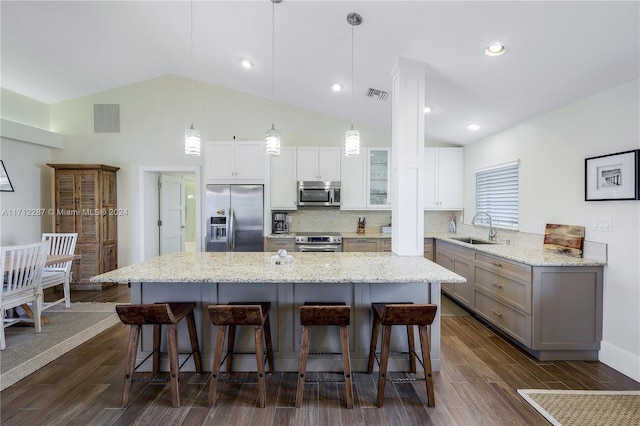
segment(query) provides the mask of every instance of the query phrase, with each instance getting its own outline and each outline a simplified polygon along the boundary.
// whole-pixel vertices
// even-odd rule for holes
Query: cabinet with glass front
[[[390,148],[367,148],[368,160],[368,180],[367,185],[368,191],[367,208],[390,209]]]

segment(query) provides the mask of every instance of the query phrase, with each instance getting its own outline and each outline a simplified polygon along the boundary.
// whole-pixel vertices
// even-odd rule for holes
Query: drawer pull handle
[[[493,313],[497,316],[502,317],[502,314],[499,312],[493,309],[491,309],[492,314]]]
[[[501,284],[494,282],[492,282],[491,284],[496,287],[500,288],[504,288],[503,287]]]
[[[494,266],[502,268],[503,265],[501,263],[491,262]]]

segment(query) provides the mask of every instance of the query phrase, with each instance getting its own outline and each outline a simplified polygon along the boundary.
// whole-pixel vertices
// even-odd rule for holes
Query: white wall
[[[605,269],[603,341],[599,360],[640,381],[640,240],[640,201],[584,202],[584,164],[585,158],[640,148],[640,134],[639,79],[531,119],[512,128],[465,147],[465,220],[468,224],[475,212],[475,170],[480,168],[517,159],[521,159],[520,176],[520,231],[539,233],[539,224],[556,223],[586,226],[586,240],[608,244],[608,264]],[[591,217],[612,217],[612,232],[591,230]]]
[[[2,101],[0,104],[0,116],[5,119],[43,129],[49,130],[49,105],[8,90],[0,87],[0,97]]]
[[[51,149],[37,145],[0,138],[0,157],[3,161],[15,192],[0,192],[0,245],[10,245],[25,244],[40,241],[42,232],[51,232],[53,228],[52,223],[52,217],[47,210],[53,206],[51,195],[51,178],[53,170],[45,165],[50,161]]]

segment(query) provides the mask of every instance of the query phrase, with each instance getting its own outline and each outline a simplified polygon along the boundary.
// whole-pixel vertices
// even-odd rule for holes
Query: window
[[[476,213],[481,212],[486,212],[491,216],[493,225],[504,228],[514,229],[518,229],[519,205],[519,160],[487,168],[476,171]],[[477,218],[476,223],[489,224],[488,218],[481,216]]]

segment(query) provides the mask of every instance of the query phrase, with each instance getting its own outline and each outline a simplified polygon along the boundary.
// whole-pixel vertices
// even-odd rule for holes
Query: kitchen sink
[[[475,245],[492,244],[496,244],[498,243],[486,240],[478,239],[470,237],[451,237],[451,239],[462,242]]]

